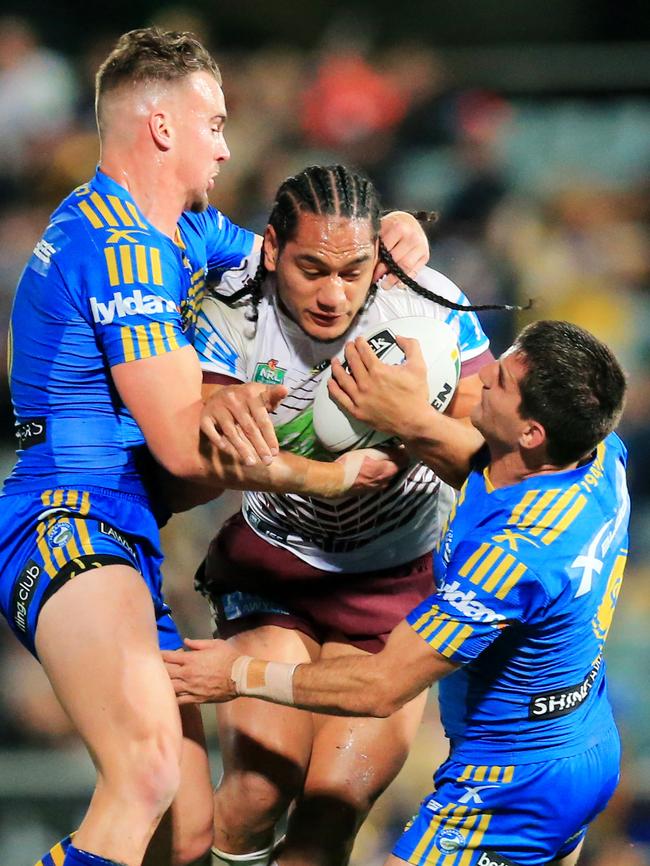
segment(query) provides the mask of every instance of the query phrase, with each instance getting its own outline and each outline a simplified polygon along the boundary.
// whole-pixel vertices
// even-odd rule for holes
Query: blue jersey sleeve
[[[488,541],[466,541],[459,545],[447,567],[445,578],[438,590],[410,613],[407,619],[413,629],[433,648],[452,661],[463,664],[474,659],[496,639],[503,629],[516,623],[523,624],[535,622],[549,604],[549,598],[541,582],[533,571],[509,549],[508,540],[498,534]]]
[[[87,313],[91,320],[99,343],[110,366],[163,354],[189,344],[183,333],[180,275],[168,252],[152,238],[146,237],[137,243],[121,242],[105,244],[94,258],[92,274],[87,275]]]
[[[192,214],[193,221],[205,239],[207,268],[209,274],[213,278],[225,270],[239,266],[244,258],[251,253],[255,236],[253,233],[236,225],[216,208],[210,207],[200,214]]]

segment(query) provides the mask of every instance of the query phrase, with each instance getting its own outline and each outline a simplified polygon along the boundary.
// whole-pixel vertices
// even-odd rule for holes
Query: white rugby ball
[[[459,379],[461,362],[456,334],[452,327],[441,321],[424,317],[403,317],[374,325],[362,335],[368,342],[377,357],[387,364],[402,364],[405,357],[395,338],[399,336],[418,339],[426,365],[430,400],[438,411],[444,411],[451,401]],[[313,406],[313,421],[316,434],[326,448],[336,452],[359,448],[370,447],[391,438],[390,434],[375,430],[365,423],[354,418],[336,404],[329,394],[327,386],[331,376],[331,368],[322,378],[316,390]],[[344,354],[342,350],[338,356],[347,371]],[[410,407],[404,406],[405,413]]]

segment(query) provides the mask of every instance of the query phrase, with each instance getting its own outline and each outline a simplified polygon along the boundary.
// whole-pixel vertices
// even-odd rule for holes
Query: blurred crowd
[[[629,372],[630,394],[621,432],[629,448],[634,520],[627,577],[609,643],[610,688],[626,746],[623,781],[613,803],[591,833],[584,863],[593,866],[642,866],[650,863],[650,713],[648,617],[650,613],[650,274],[647,218],[650,205],[650,101],[631,94],[589,96],[513,95],[462,86],[434,51],[417,42],[376,49],[362,42],[352,29],[332,33],[311,53],[273,45],[253,53],[231,52],[225,44],[212,46],[223,73],[229,116],[226,135],[232,154],[214,189],[214,204],[239,223],[261,232],[280,180],[310,163],[345,162],[366,171],[379,187],[385,207],[438,212],[437,222],[430,224],[431,265],[456,281],[474,302],[535,302],[532,310],[517,317],[502,313],[486,314],[483,321],[497,352],[505,348],[513,334],[531,317],[567,318],[588,327],[612,346]],[[4,356],[13,290],[23,267],[59,199],[92,174],[99,155],[93,113],[93,74],[116,35],[93,36],[68,55],[52,50],[29,20],[6,18],[0,20],[0,352]],[[80,816],[84,796],[57,797],[60,780],[43,777],[43,794],[11,798],[11,750],[52,749],[78,755],[75,737],[35,662],[0,627],[0,846],[5,866],[25,866],[25,825],[35,855]],[[209,634],[209,622],[202,600],[191,591],[192,574],[217,523],[237,507],[236,496],[175,519],[165,531],[167,594],[183,630],[198,637]],[[360,836],[353,860],[358,864],[379,864],[407,815],[403,810],[429,790],[431,769],[445,754],[434,699],[406,769],[377,807]],[[13,462],[13,424],[4,364],[0,373],[0,471],[6,475]],[[204,33],[201,21],[172,16],[158,23]],[[14,816],[20,814],[22,830],[18,833]]]

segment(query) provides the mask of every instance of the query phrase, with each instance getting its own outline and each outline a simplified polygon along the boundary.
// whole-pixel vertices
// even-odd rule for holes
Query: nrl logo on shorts
[[[66,521],[60,521],[47,531],[47,537],[52,547],[60,548],[66,545],[73,535],[73,529],[71,524]]]
[[[253,381],[265,384],[272,385],[282,384],[287,370],[278,366],[278,359],[272,359],[265,363],[257,363],[253,377]]]

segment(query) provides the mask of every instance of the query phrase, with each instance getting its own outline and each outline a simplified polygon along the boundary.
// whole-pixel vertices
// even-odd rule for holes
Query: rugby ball
[[[418,339],[426,364],[430,402],[440,411],[444,411],[452,400],[460,374],[460,354],[455,331],[447,324],[441,321],[424,317],[406,317],[376,324],[362,334],[378,358],[386,364],[401,364],[406,357],[395,340],[398,336]],[[331,376],[331,368],[322,378],[316,390],[313,406],[313,422],[316,435],[326,448],[336,452],[372,446],[392,438],[390,434],[374,430],[365,423],[354,418],[336,404],[329,394],[327,386]],[[348,369],[343,350],[337,356],[343,363],[344,369]]]

